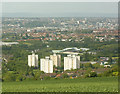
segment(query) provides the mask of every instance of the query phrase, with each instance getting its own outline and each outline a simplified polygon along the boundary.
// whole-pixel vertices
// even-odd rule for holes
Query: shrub
[[[114,76],[118,76],[118,72],[113,72],[112,75]]]
[[[97,73],[95,72],[91,72],[90,75],[90,77],[97,77]]]
[[[47,80],[51,79],[51,77],[47,76],[45,76],[44,79]]]
[[[18,75],[16,78],[16,81],[22,81],[23,79],[22,75]]]
[[[15,81],[16,79],[16,75],[11,73],[7,73],[3,76],[3,80],[6,81]]]
[[[66,73],[62,75],[62,78],[68,78],[69,77]]]

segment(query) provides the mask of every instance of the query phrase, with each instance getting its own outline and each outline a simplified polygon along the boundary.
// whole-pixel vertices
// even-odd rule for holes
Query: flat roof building
[[[67,70],[76,69],[80,68],[80,56],[72,55],[67,55],[67,57],[64,57],[64,71]]]
[[[54,55],[50,55],[50,58],[53,62],[53,66],[54,64],[57,68],[59,66],[60,68],[61,64],[61,55],[53,54]]]
[[[38,67],[38,55],[35,55],[34,51],[33,53],[32,51],[32,55],[28,55],[28,66],[30,67],[34,66],[32,67]]]
[[[45,59],[40,59],[40,70],[45,72],[46,73],[53,73],[53,63],[52,59],[51,61],[49,57],[45,57]]]

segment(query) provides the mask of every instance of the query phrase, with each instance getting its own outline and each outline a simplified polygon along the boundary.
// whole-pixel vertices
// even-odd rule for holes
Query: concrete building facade
[[[61,55],[53,54],[54,55],[50,55],[50,58],[53,62],[53,66],[54,64],[57,68],[59,66],[60,68],[61,64]]]
[[[32,67],[38,67],[38,55],[34,55],[36,54],[32,52],[32,55],[28,55],[28,66],[30,67],[34,66]]]
[[[76,69],[80,68],[80,56],[72,55],[67,55],[67,57],[64,57],[64,71],[67,70]]]
[[[52,59],[51,61],[49,57],[45,57],[45,59],[40,59],[40,70],[45,72],[46,73],[53,73],[53,63]]]

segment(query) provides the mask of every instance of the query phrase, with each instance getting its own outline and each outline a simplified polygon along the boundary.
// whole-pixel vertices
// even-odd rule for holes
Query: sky
[[[2,5],[2,16],[5,17],[117,17],[118,15],[118,3],[116,2],[3,2]]]
[[[0,0],[3,2],[119,2],[120,0]]]

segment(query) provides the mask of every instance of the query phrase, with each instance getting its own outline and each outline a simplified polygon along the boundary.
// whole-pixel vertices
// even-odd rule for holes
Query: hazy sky
[[[119,2],[119,0],[0,0],[3,2]]]
[[[18,2],[20,3],[16,2],[17,3],[13,2],[9,3],[8,2],[4,3],[6,2],[2,3],[2,7],[3,17],[5,16],[12,17],[84,17],[82,16],[87,17],[117,17],[118,13],[118,3],[116,2],[95,2],[97,3],[93,2],[65,2],[67,3],[63,2],[55,2],[57,3],[53,2]]]

